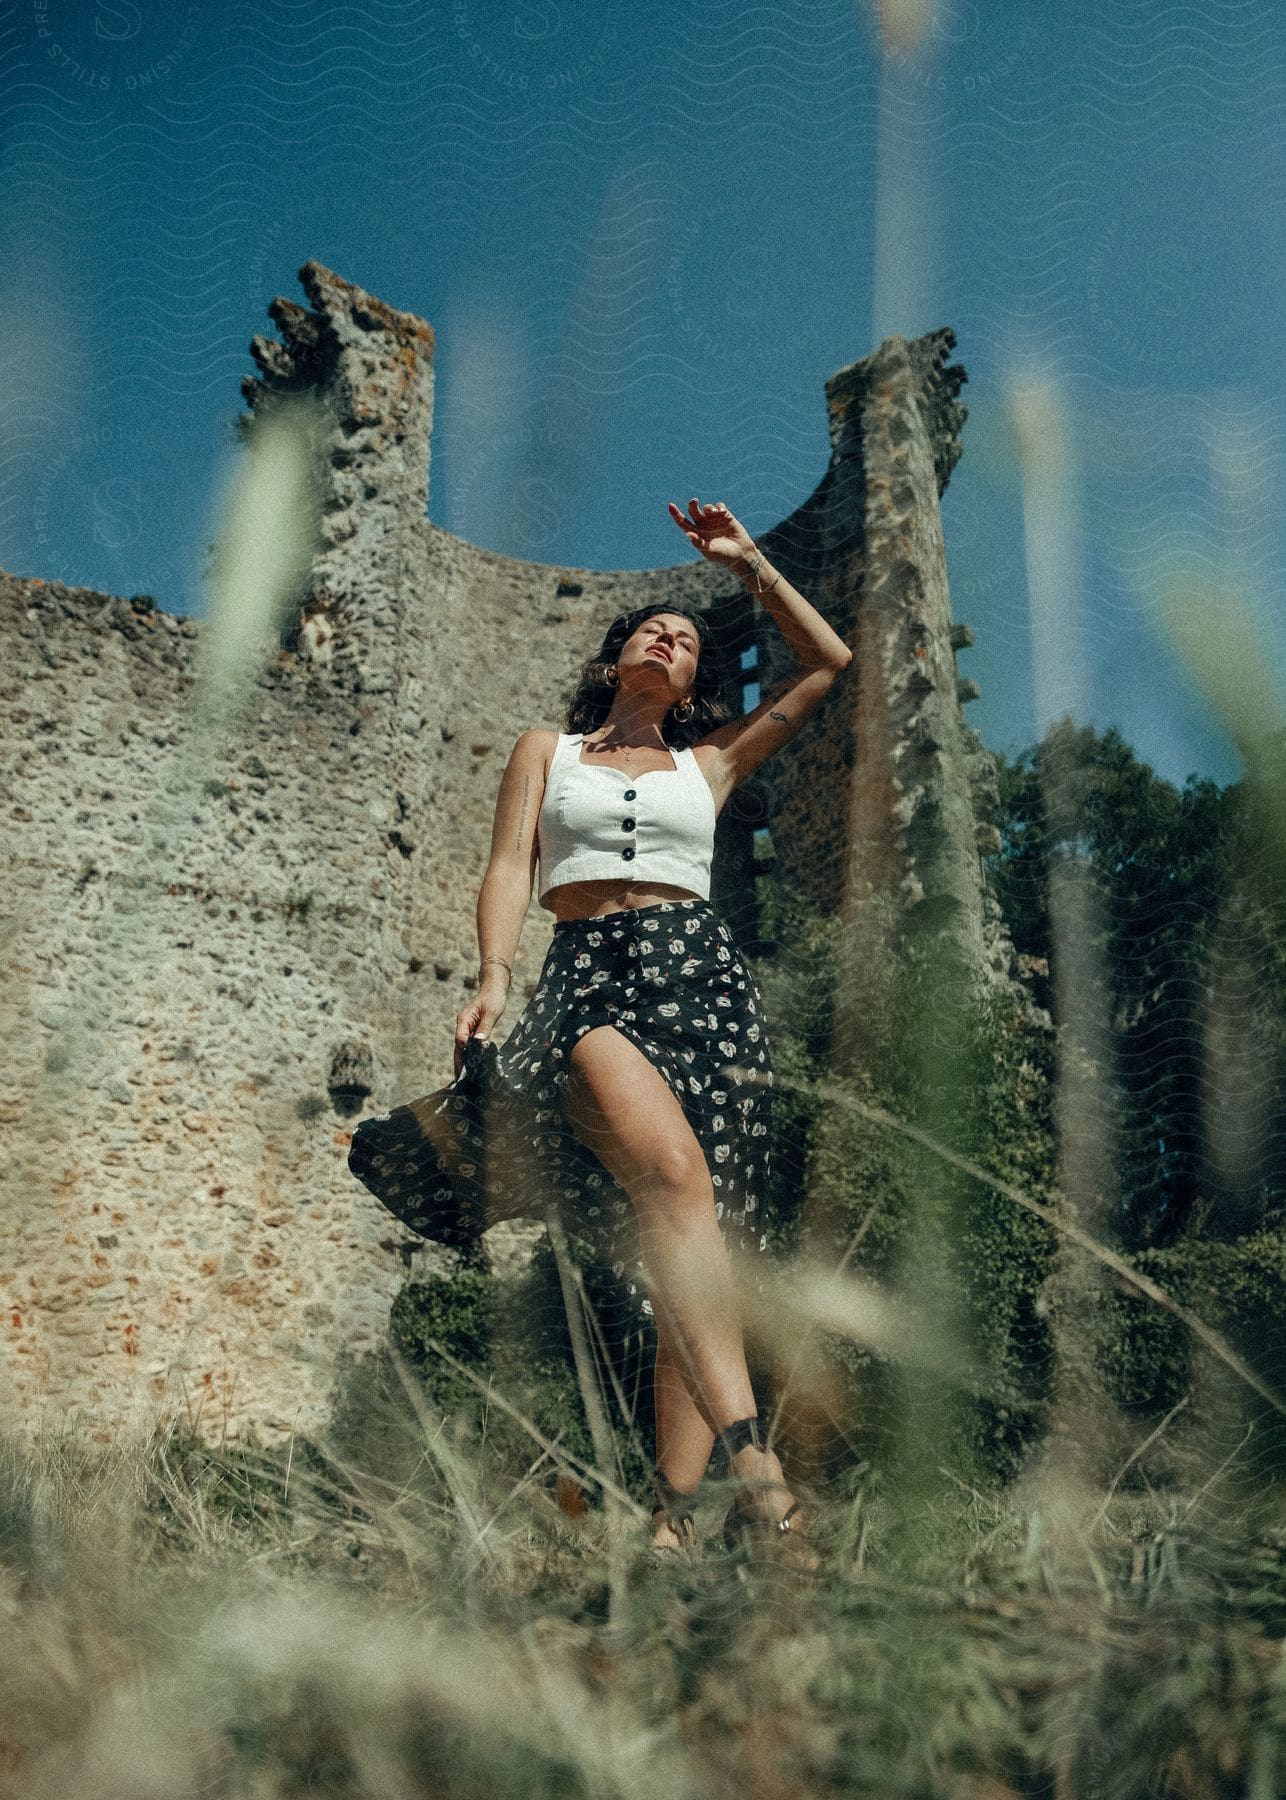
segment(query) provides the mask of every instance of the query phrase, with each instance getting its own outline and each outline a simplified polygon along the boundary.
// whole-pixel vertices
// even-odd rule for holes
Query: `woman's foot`
[[[684,1552],[694,1548],[697,1541],[692,1509],[696,1491],[684,1492],[675,1488],[658,1469],[653,1469],[652,1482],[659,1499],[652,1510],[651,1546],[653,1550],[665,1552]]]
[[[686,1517],[676,1518],[663,1506],[657,1505],[652,1512],[651,1548],[660,1551],[685,1551],[691,1549],[695,1542],[695,1528],[691,1519]]]
[[[785,1481],[779,1460],[774,1452],[746,1445],[733,1456],[728,1466],[730,1474],[739,1484],[724,1527],[725,1540],[731,1548],[746,1540],[770,1545],[774,1551],[781,1550],[794,1565],[815,1570],[819,1559],[806,1544],[803,1511]]]

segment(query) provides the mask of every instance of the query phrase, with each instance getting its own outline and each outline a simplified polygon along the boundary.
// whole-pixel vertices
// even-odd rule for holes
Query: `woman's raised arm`
[[[852,652],[819,612],[765,560],[748,532],[723,503],[699,503],[694,496],[687,516],[672,502],[667,503],[670,514],[691,544],[708,560],[731,569],[773,617],[802,671],[826,668],[838,674],[852,662]]]
[[[747,531],[723,503],[701,504],[693,497],[687,516],[671,501],[668,511],[693,546],[708,560],[729,568],[758,599],[774,620],[795,657],[797,668],[749,713],[710,732],[699,742],[719,752],[719,791],[728,793],[788,740],[824,698],[836,678],[853,660],[852,651],[819,613],[762,555]]]

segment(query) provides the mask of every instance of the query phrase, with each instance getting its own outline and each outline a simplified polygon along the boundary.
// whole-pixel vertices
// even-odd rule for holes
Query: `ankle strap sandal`
[[[657,1467],[651,1471],[651,1481],[658,1498],[652,1509],[652,1519],[656,1520],[658,1514],[662,1514],[684,1548],[690,1548],[696,1544],[696,1533],[693,1513],[686,1503],[695,1499],[697,1490],[685,1493],[675,1488]]]
[[[758,1408],[756,1414],[733,1422],[717,1435],[721,1448],[725,1475],[730,1475],[732,1461],[741,1450],[752,1445],[759,1451],[771,1450],[770,1431],[772,1419],[771,1409],[767,1406]]]
[[[774,1520],[744,1507],[741,1502],[735,1503],[724,1520],[723,1531],[724,1544],[730,1552],[742,1547],[744,1539],[748,1537],[753,1541],[776,1541],[783,1536],[794,1537],[798,1535],[792,1525],[792,1519],[801,1511],[799,1502],[795,1501],[780,1519]]]
[[[723,1541],[730,1552],[741,1548],[747,1539],[753,1542],[780,1542],[784,1537],[800,1541],[799,1558],[803,1567],[816,1568],[816,1560],[811,1551],[803,1548],[803,1540],[793,1521],[802,1516],[800,1503],[794,1500],[781,1518],[773,1519],[738,1497],[728,1512],[723,1525]],[[770,1417],[767,1409],[761,1408],[755,1416],[735,1421],[721,1433],[727,1473],[731,1473],[731,1461],[741,1449],[752,1446],[761,1451],[770,1449],[769,1435]]]

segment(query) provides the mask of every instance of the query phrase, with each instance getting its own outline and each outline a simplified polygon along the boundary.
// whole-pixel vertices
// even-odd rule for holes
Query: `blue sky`
[[[978,633],[960,664],[983,688],[967,715],[993,749],[1018,749],[1058,712],[1121,731],[1162,776],[1236,779],[1240,760],[1156,626],[1145,592],[1157,568],[1239,580],[1265,667],[1283,690],[1280,309],[1284,280],[1286,13],[1262,0],[1074,0],[1062,7],[942,0],[920,45],[883,58],[868,0],[692,1],[618,10],[571,0],[441,0],[441,4],[279,0],[216,7],[171,0],[18,0],[1,27],[4,424],[0,565],[203,613],[202,559],[236,448],[230,426],[273,295],[303,300],[294,272],[309,256],[433,325],[439,337],[429,516],[467,540],[518,556],[590,569],[664,567],[693,555],[665,512],[668,498],[719,497],[760,533],[809,495],[827,465],[824,379],[886,335],[953,326],[970,415],[943,511],[954,612]],[[1054,385],[1068,449],[1056,592],[1030,593],[1020,461],[1007,407],[1014,372],[1037,359]]]

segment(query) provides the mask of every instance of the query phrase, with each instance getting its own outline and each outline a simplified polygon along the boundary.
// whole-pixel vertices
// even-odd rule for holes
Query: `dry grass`
[[[909,1510],[870,1476],[843,1496],[821,1496],[819,1577],[726,1555],[717,1538],[720,1495],[703,1504],[704,1550],[693,1562],[658,1562],[633,1508],[591,1504],[558,1455],[536,1449],[527,1479],[499,1485],[487,1455],[408,1394],[397,1474],[350,1466],[315,1442],[213,1449],[175,1435],[107,1448],[70,1436],[4,1450],[1,1481],[0,1791],[17,1799],[176,1800],[183,1796],[298,1796],[835,1795],[1272,1796],[1284,1790],[1286,1532],[1269,1526],[1272,1500],[1222,1476],[1203,1493],[1161,1497],[1123,1475],[1079,1540],[1051,1539],[1041,1517],[951,1478]]]

